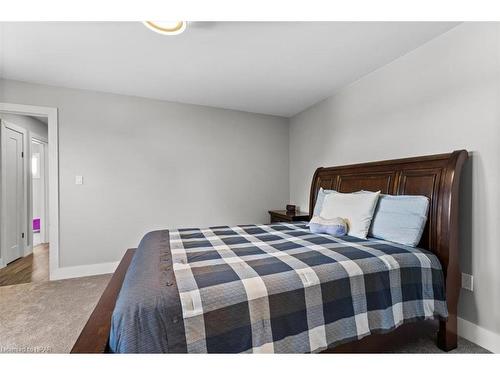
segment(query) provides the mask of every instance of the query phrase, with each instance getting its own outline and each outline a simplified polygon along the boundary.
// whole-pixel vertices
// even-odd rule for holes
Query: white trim
[[[48,118],[48,137],[49,145],[48,149],[49,157],[49,215],[50,229],[49,236],[50,240],[49,253],[49,279],[54,279],[56,273],[59,268],[59,216],[60,212],[59,191],[59,164],[58,141],[58,112],[57,108],[5,103],[0,103],[0,112],[12,113],[15,114],[33,116],[43,116]]]
[[[67,267],[64,267],[53,270],[51,274],[51,280],[55,280],[72,278],[89,276],[113,273],[116,269],[119,263],[120,262],[111,262],[109,263],[103,263],[87,265]]]
[[[458,335],[494,353],[500,353],[500,334],[490,331],[462,318],[458,318]]]
[[[30,135],[32,139],[34,139],[39,142],[43,143],[47,143],[48,145],[48,140],[47,138],[36,133],[30,131]]]

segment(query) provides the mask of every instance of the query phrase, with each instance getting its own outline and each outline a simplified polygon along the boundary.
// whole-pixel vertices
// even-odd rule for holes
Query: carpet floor
[[[91,313],[109,280],[111,275],[89,277],[45,282],[23,284],[0,287],[0,353],[4,352],[31,353],[69,353],[73,345]],[[433,336],[429,334],[422,337],[399,348],[395,353],[444,353],[436,347]],[[457,349],[449,353],[488,353],[488,351],[460,337]]]
[[[111,275],[97,276],[46,282],[29,283],[0,287],[0,352],[41,353],[69,353],[108,282]]]

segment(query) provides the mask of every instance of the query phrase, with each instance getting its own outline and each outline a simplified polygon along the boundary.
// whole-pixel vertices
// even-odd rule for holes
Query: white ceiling
[[[341,88],[454,27],[456,23],[436,22],[350,22],[191,22],[183,34],[176,36],[163,36],[152,32],[138,22],[116,22],[54,23],[0,23],[0,32],[3,36],[0,46],[0,73],[6,78],[65,87],[86,89],[269,114],[289,117],[334,93]]]

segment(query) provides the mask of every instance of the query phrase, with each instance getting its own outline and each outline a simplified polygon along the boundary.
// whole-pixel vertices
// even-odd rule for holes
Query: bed
[[[453,153],[317,169],[312,180],[310,196],[311,216],[319,188],[348,192],[368,190],[397,195],[426,195],[430,201],[428,220],[418,249],[371,238],[364,240],[348,236],[337,238],[331,236],[311,233],[305,223],[274,223],[270,225],[247,225],[155,231],[147,234],[136,249],[128,250],[73,348],[72,353],[118,352],[219,353],[259,353],[354,352],[383,351],[386,343],[396,344],[411,335],[436,327],[438,346],[447,352],[457,346],[457,309],[459,289],[458,242],[458,196],[461,169],[468,152],[461,150]]]

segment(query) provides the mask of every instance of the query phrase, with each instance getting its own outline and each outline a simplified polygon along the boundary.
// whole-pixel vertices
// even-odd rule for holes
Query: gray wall
[[[474,292],[462,291],[460,306],[460,316],[494,332],[500,332],[500,289],[500,253],[498,246],[500,239],[499,223],[500,161],[500,27],[498,23],[467,23],[459,26],[347,87],[332,97],[293,117],[290,122],[290,186],[291,202],[307,208],[311,177],[316,167],[446,152],[463,148],[473,152],[465,171],[461,200],[461,262],[463,271],[474,274]]]
[[[59,111],[60,180],[60,262],[62,267],[118,261],[126,248],[135,247],[146,232],[163,228],[268,222],[267,209],[285,206],[289,198],[288,121],[283,118],[190,105],[177,104],[140,98],[50,87],[11,81],[0,81],[0,101],[6,102],[57,107]],[[75,185],[75,175],[84,175],[84,185]]]

